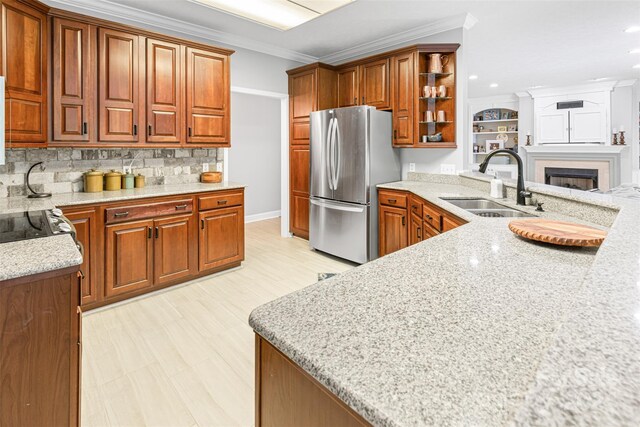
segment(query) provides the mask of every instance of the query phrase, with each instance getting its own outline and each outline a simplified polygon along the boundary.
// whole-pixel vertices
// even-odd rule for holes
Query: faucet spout
[[[496,149],[498,150],[491,151],[480,165],[479,170],[481,173],[485,173],[489,163],[489,161],[494,155],[499,154],[506,154],[511,156],[516,159],[517,165],[518,174],[517,183],[517,190],[516,201],[518,205],[525,205],[525,189],[523,175],[523,163],[521,157],[515,152],[511,150],[505,149]]]

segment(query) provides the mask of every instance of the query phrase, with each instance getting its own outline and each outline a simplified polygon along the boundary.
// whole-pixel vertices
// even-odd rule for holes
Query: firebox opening
[[[545,184],[568,188],[588,191],[588,190],[598,189],[598,169],[562,168],[545,167]]]

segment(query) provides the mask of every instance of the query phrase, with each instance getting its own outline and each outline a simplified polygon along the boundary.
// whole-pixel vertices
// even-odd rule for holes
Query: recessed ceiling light
[[[640,53],[640,48],[636,48],[636,49],[629,50],[628,53],[631,54],[636,54]]]
[[[325,0],[321,1],[309,0],[271,0],[267,1],[261,0],[190,0],[209,7],[280,30],[287,30],[302,24],[320,16],[330,11],[356,0]]]
[[[626,33],[634,33],[640,31],[640,26],[630,26],[623,31]]]
[[[632,67],[632,68],[636,69],[640,69],[640,64],[637,64]]]
[[[608,79],[608,77],[601,77],[597,78],[593,78],[589,80],[595,82],[602,81]]]
[[[530,86],[529,89],[535,89],[543,87],[543,85],[532,85],[534,86]]]
[[[497,83],[491,83],[490,86],[491,88],[495,88],[499,86],[498,85]]]
[[[478,76],[476,75],[471,75],[467,78],[469,78],[469,80],[477,80],[478,78]]]

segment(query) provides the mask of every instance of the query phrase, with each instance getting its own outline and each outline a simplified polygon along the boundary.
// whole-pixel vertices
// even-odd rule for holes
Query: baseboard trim
[[[273,211],[250,215],[245,216],[245,223],[249,223],[269,219],[276,218],[281,216],[281,211],[279,210],[275,210],[277,211]]]

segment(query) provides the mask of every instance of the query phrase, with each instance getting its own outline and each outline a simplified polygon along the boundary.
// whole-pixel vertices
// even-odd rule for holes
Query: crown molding
[[[467,29],[471,28],[478,21],[473,15],[466,13],[446,18],[412,29],[404,31],[350,48],[342,50],[332,54],[320,57],[319,61],[327,64],[334,65],[361,57],[396,46],[447,31],[460,28]]]
[[[302,63],[317,62],[318,58],[291,50],[282,48],[271,44],[263,43],[244,37],[234,35],[184,21],[156,14],[106,0],[88,2],[79,0],[42,0],[49,6],[110,20],[129,25],[142,27],[161,32],[171,31],[178,36],[186,38],[194,38],[212,43],[220,43],[230,46],[242,48]]]
[[[529,97],[531,96],[530,93],[525,91],[526,92],[515,92],[515,95],[519,98],[525,97]]]
[[[635,79],[627,79],[629,80],[624,80],[618,81],[615,85],[615,87],[619,87],[632,86],[639,80]]]
[[[549,96],[569,95],[593,92],[611,92],[618,82],[616,81],[607,81],[605,82],[598,82],[572,86],[558,87],[554,88],[534,89],[527,91],[533,98]]]

